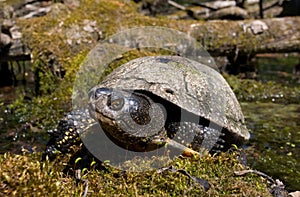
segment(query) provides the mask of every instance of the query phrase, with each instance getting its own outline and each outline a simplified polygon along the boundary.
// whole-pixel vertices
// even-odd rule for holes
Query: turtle
[[[99,123],[104,132],[112,142],[126,150],[144,152],[155,150],[169,143],[180,150],[190,150],[190,153],[198,152],[202,147],[211,151],[227,150],[232,144],[240,145],[250,137],[240,105],[232,90],[220,73],[202,63],[180,56],[148,56],[132,60],[117,68],[100,83],[89,90],[89,109],[78,109],[68,113],[59,123],[56,129],[49,132],[51,136],[46,148],[44,155],[54,159],[57,152],[69,152],[72,146],[76,146],[81,142],[80,137],[92,126]]]

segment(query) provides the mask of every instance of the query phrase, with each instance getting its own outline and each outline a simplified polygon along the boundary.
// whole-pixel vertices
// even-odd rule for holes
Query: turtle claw
[[[46,160],[47,158],[51,161],[55,159],[57,155],[60,151],[56,149],[54,145],[51,145],[46,147],[45,151],[42,156],[42,160]]]

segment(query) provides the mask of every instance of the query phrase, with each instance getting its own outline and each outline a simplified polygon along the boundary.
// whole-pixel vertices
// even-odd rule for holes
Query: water
[[[245,115],[247,120],[248,127],[251,131],[252,137],[248,144],[249,148],[247,149],[249,165],[253,168],[262,171],[270,175],[274,178],[282,180],[287,185],[287,189],[292,190],[299,190],[300,182],[300,125],[300,104],[287,104],[265,103],[241,103]]]
[[[5,86],[0,87],[0,155],[8,151],[15,153],[20,153],[24,151],[29,152],[33,152],[34,149],[41,149],[42,144],[40,138],[42,136],[31,131],[34,126],[34,120],[31,122],[26,122],[19,117],[17,115],[14,111],[10,109],[10,104],[14,102],[24,102],[24,105],[31,100],[34,96],[35,89],[34,78],[30,61],[24,61],[20,62],[9,62],[9,70],[14,73],[14,77],[11,80],[11,85],[6,84],[4,80],[1,78],[0,84],[5,84]]]
[[[251,102],[241,102],[242,109],[246,118],[247,124],[252,134],[251,139],[248,144],[249,148],[247,149],[248,155],[249,165],[253,168],[260,170],[270,175],[274,178],[282,180],[284,184],[286,184],[288,190],[300,190],[300,99],[300,93],[299,91],[295,93],[298,95],[297,99],[288,99],[290,95],[282,95],[284,99],[272,99],[266,102],[259,102],[255,101]],[[299,75],[298,77],[292,74],[294,67],[298,62],[298,59],[294,57],[266,57],[257,59],[258,67],[259,80],[266,83],[272,81],[276,84],[280,84],[284,87],[299,87]]]

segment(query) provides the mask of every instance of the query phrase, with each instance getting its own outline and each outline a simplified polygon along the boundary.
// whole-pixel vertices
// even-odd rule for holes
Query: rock
[[[42,8],[37,8],[26,15],[21,17],[22,18],[26,18],[24,19],[35,17],[42,16],[46,15],[50,10],[51,8],[49,5],[48,7]]]
[[[76,8],[80,6],[80,1],[78,0],[64,0],[63,3],[67,6],[71,8]]]
[[[296,192],[292,192],[288,194],[288,196],[295,197],[300,197],[300,191],[294,191]]]
[[[14,26],[14,24],[13,20],[9,19],[4,19],[2,22],[2,30],[1,28],[2,32],[5,31],[9,31],[10,28]]]
[[[215,10],[221,9],[225,8],[232,7],[236,6],[236,1],[212,1],[214,2],[209,2],[201,3],[201,5],[208,7]]]
[[[229,8],[224,8],[211,13],[211,15],[207,18],[210,19],[225,19],[236,20],[240,20],[249,18],[249,16],[246,10],[239,7],[227,7]]]
[[[0,53],[2,50],[2,48],[4,48],[11,44],[11,39],[10,38],[7,34],[1,33],[0,34]]]
[[[12,39],[17,40],[17,39],[21,39],[22,37],[22,32],[21,34],[20,30],[18,26],[13,26],[11,29],[10,27],[10,31]]]
[[[53,2],[47,1],[26,1],[24,2],[16,8],[15,12],[15,16],[22,18],[30,18],[35,17],[42,16],[46,14],[50,11],[50,7],[52,3]]]
[[[253,35],[255,35],[260,34],[269,29],[267,25],[267,24],[262,21],[258,20],[255,20],[250,23],[246,24],[243,25],[243,29],[245,33],[246,32],[248,28],[252,31]]]

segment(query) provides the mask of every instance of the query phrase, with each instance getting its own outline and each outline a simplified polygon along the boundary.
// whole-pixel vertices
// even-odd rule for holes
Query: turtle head
[[[115,142],[120,145],[129,149],[145,151],[148,143],[150,145],[151,140],[159,135],[164,131],[165,115],[163,107],[153,102],[149,97],[144,94],[128,90],[124,90],[102,87],[96,87],[89,92],[90,100],[90,113],[100,124],[105,133]]]
[[[90,95],[90,104],[92,111],[92,113],[98,120],[97,115],[101,114],[114,121],[115,121],[121,118],[125,118],[126,115],[131,117],[132,120],[137,124],[141,125],[145,125],[149,123],[151,119],[150,115],[151,101],[148,97],[130,91],[126,91],[109,88],[105,88],[101,87],[102,88],[97,88],[91,91],[89,97]]]

